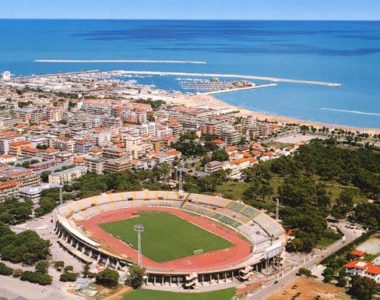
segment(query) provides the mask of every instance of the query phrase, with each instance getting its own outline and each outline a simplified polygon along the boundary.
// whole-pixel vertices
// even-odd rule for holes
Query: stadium
[[[56,208],[53,214],[53,221],[59,244],[67,251],[83,262],[102,268],[110,268],[127,272],[129,266],[135,263],[143,265],[146,269],[146,284],[153,286],[195,288],[201,285],[209,285],[222,286],[228,283],[247,280],[264,271],[275,270],[281,265],[281,259],[286,243],[286,233],[279,223],[265,213],[241,202],[229,200],[222,197],[171,191],[136,191],[101,195],[76,201],[67,202]],[[136,225],[140,226],[141,233],[136,232]]]

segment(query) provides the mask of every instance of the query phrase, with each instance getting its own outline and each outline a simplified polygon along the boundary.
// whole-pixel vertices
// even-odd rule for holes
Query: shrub
[[[52,278],[50,275],[41,273],[39,272],[26,271],[22,273],[20,279],[23,281],[27,281],[32,283],[36,283],[42,285],[50,285],[52,282]]]
[[[78,276],[78,274],[76,273],[70,272],[66,272],[60,275],[60,281],[65,282],[75,282],[77,280]]]
[[[49,263],[48,261],[41,261],[36,264],[35,271],[43,274],[47,274],[48,273]]]
[[[128,284],[135,289],[140,289],[143,283],[143,279],[145,274],[145,269],[135,264],[129,268],[129,275],[127,280],[127,284]]]
[[[17,278],[20,277],[23,272],[23,270],[21,269],[14,269],[13,273],[13,277]]]
[[[300,268],[297,274],[297,275],[301,276],[305,276],[308,277],[312,276],[312,272],[309,269],[305,268]]]
[[[6,266],[5,264],[1,263],[0,264],[0,275],[2,275],[9,276],[13,274],[13,269]]]
[[[74,270],[73,266],[69,265],[70,266],[66,266],[64,269],[64,272],[72,272]]]
[[[60,271],[64,268],[65,264],[64,261],[56,261],[54,264],[54,268],[58,271]]]
[[[120,274],[116,271],[109,269],[105,269],[105,270],[101,272],[96,275],[96,283],[100,284],[107,287],[114,287],[118,285],[119,275]]]

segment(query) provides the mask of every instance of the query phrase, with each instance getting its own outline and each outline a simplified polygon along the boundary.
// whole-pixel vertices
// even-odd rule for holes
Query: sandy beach
[[[304,120],[301,120],[289,117],[269,114],[254,111],[243,108],[226,103],[218,99],[214,95],[197,94],[197,95],[174,97],[165,97],[165,101],[169,103],[181,105],[185,105],[191,107],[203,107],[207,106],[211,108],[228,109],[239,111],[239,115],[243,116],[252,115],[256,116],[259,120],[265,120],[283,123],[301,124],[318,128],[326,127],[331,128],[337,128],[354,132],[358,131],[363,133],[374,134],[380,134],[380,128],[363,128],[346,126],[334,124],[329,124]]]

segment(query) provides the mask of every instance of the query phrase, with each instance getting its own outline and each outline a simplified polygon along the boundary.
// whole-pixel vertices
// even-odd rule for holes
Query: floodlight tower
[[[179,173],[179,192],[182,193],[183,189],[183,183],[182,168],[182,163],[180,164]]]
[[[144,231],[144,226],[141,224],[137,224],[135,225],[134,226],[134,231],[137,232],[138,238],[138,266],[142,267],[142,254],[141,239],[141,235]]]
[[[63,188],[61,184],[59,187],[59,205],[62,205],[63,203]]]
[[[276,220],[279,221],[280,220],[279,215],[279,198],[277,198],[276,201]]]

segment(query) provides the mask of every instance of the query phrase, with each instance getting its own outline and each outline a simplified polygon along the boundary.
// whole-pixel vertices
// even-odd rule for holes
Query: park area
[[[179,300],[177,299],[186,300],[231,300],[235,293],[235,289],[226,289],[217,291],[201,293],[179,293],[159,291],[148,290],[142,289],[144,290],[136,290],[124,296],[123,300]]]
[[[194,251],[199,250],[204,253],[223,249],[231,247],[232,243],[179,217],[167,212],[151,211],[140,211],[137,216],[127,219],[108,223],[104,223],[100,225],[102,229],[136,249],[138,243],[137,234],[134,230],[134,225],[141,224],[145,227],[142,235],[142,251],[143,255],[157,262],[166,262],[194,255]]]

